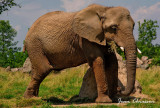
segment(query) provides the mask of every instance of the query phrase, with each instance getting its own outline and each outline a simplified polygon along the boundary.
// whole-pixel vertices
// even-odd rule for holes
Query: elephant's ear
[[[89,41],[94,42],[95,42],[102,45],[106,45],[106,42],[104,38],[104,35],[102,27],[101,17],[105,10],[105,7],[98,5],[92,5],[78,12],[75,16],[73,22],[73,28],[74,32],[78,34],[79,36],[89,40]]]

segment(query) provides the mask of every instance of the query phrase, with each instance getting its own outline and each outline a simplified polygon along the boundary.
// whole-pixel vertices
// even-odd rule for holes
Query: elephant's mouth
[[[113,41],[114,43],[117,47],[118,48],[122,49],[120,50],[123,51],[124,53],[125,49],[124,47],[119,45]],[[137,47],[137,51],[140,55],[142,53],[140,49],[138,48]],[[111,42],[112,42],[112,41],[111,40]]]
[[[117,45],[121,50],[122,51],[124,52],[125,51],[124,47],[121,47]],[[140,55],[142,53],[140,49],[138,48],[137,47],[137,51]]]

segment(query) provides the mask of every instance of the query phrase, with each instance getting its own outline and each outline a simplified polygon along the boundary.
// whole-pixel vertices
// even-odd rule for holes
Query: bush
[[[10,58],[9,56],[8,61],[10,61],[8,65],[12,67],[22,67],[23,65],[23,64],[28,56],[27,52],[23,53],[24,52],[17,52],[13,54],[13,58]]]

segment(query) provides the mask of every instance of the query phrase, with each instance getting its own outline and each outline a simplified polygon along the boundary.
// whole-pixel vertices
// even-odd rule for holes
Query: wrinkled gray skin
[[[32,65],[32,77],[30,82],[25,92],[24,97],[27,98],[38,96],[39,87],[44,78],[49,74],[51,70],[60,70],[76,66],[87,62],[94,72],[97,85],[98,96],[95,102],[112,102],[111,98],[117,93],[118,79],[118,66],[116,57],[114,53],[109,51],[110,46],[105,43],[109,41],[114,41],[117,45],[125,48],[125,52],[127,65],[127,86],[125,90],[120,93],[123,95],[128,95],[132,92],[134,85],[135,81],[136,65],[136,46],[133,34],[133,30],[134,22],[132,19],[128,10],[122,7],[106,7],[99,5],[94,4],[89,6],[81,11],[72,13],[68,13],[59,11],[53,12],[48,13],[42,16],[33,24],[28,33],[25,40],[25,46],[28,52]]]

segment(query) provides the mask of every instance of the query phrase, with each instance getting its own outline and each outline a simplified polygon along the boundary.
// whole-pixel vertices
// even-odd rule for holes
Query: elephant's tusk
[[[142,52],[137,48],[138,53],[141,54]]]
[[[124,51],[124,48],[122,47],[119,48],[123,51]]]
[[[137,48],[138,53],[141,54],[142,52]],[[123,51],[124,51],[124,48],[122,47],[119,48]]]

